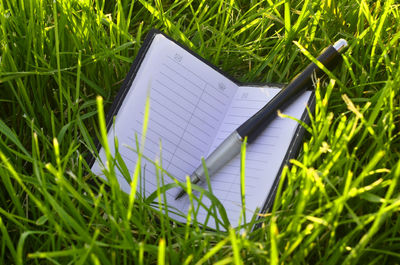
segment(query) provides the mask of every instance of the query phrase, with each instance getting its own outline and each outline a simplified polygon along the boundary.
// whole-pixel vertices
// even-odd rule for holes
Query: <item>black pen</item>
[[[311,63],[298,75],[294,79],[260,110],[241,125],[222,142],[205,160],[206,165],[210,176],[214,174],[222,167],[240,153],[242,142],[247,135],[247,143],[251,144],[277,115],[278,109],[290,103],[298,93],[303,91],[312,86],[312,77],[314,74],[318,77],[325,73],[315,64]],[[326,48],[317,58],[327,69],[331,70],[335,68],[341,58],[340,52],[347,46],[347,40],[341,39],[332,45]],[[205,180],[205,174],[203,166],[201,164],[190,176],[191,183],[194,184]],[[177,200],[184,195],[186,191],[182,190],[176,197]]]

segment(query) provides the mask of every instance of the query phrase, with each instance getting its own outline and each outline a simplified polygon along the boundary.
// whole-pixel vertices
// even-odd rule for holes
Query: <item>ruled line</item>
[[[189,72],[205,83],[209,83],[201,77],[195,73],[190,69],[189,69],[183,65],[179,63],[171,57],[169,56],[167,56],[169,59],[177,65],[178,65],[183,68],[187,71]],[[226,97],[229,98],[229,96],[224,93],[220,90],[216,88],[209,84],[212,87],[221,94]]]
[[[182,114],[175,112],[169,108],[164,105],[164,104],[160,102],[156,99],[155,98],[151,98],[151,101],[153,101],[159,105],[164,107],[164,108],[168,110],[175,115],[184,120],[186,120],[186,118],[180,115]],[[190,113],[190,112],[183,108],[179,106],[180,108],[186,112]],[[152,107],[149,108],[152,109]],[[143,115],[143,112],[142,113]]]
[[[205,151],[200,149],[195,145],[194,145],[189,141],[185,139],[182,140],[186,142],[186,143],[190,145],[195,149],[196,149],[200,152],[204,152]],[[161,138],[161,137],[159,138],[170,143],[173,145],[177,145],[178,144],[173,142],[167,138]],[[160,132],[156,131],[150,127],[148,127],[148,130],[158,135],[159,133]],[[204,143],[201,139],[196,138],[197,137],[189,132],[187,132],[198,140]],[[143,125],[141,121],[137,120],[136,120],[141,126]],[[141,136],[141,133],[137,132],[136,133]],[[147,140],[147,137],[146,138]]]
[[[156,82],[160,84],[179,97],[183,99],[191,105],[191,106],[196,108],[197,104],[196,106],[194,103],[183,97],[178,93],[173,90],[170,89],[167,85],[163,84],[157,79]],[[156,91],[158,94],[166,98],[178,106],[180,105],[176,102],[176,99],[174,100],[164,94],[164,93],[153,87],[152,90]],[[210,104],[206,101],[201,98],[201,96],[199,96],[200,100],[206,104],[214,110],[221,114],[222,114],[222,111],[218,109],[214,106]],[[213,115],[201,108],[197,108],[198,109],[207,114],[207,115],[212,117]],[[182,108],[183,109],[187,112],[191,114],[193,114],[194,110],[192,112]],[[202,121],[208,125],[210,125],[209,123],[203,120]],[[157,99],[157,103],[161,103],[158,101]],[[154,98],[150,99],[153,100],[153,99]],[[163,106],[165,105],[163,104],[162,104]]]
[[[216,117],[215,119],[215,116],[212,115],[205,111],[201,108],[198,109],[198,110],[206,114],[207,116],[208,114],[208,117],[218,122],[219,121]]]
[[[178,97],[189,103],[190,105],[195,106],[193,102],[190,101],[186,98],[182,96],[178,93],[176,91],[172,90],[166,85],[162,83],[157,79],[156,78],[156,82],[160,84],[162,86],[166,88],[172,93],[176,95]],[[154,90],[160,94],[164,96],[166,95],[164,94],[157,89],[153,87],[152,86],[152,90]],[[171,101],[177,103],[176,99],[175,101]]]
[[[257,107],[252,107],[238,106],[231,106],[231,108],[239,109],[243,110],[241,109],[253,110],[257,110],[261,109]]]
[[[155,109],[151,107],[150,108],[151,112],[158,114],[160,116],[166,120],[170,122],[170,123],[175,125],[183,130],[185,129],[181,126],[182,125],[178,123],[171,119],[167,116],[162,113],[159,112]],[[155,120],[151,118],[150,118],[150,120]]]
[[[150,142],[159,150],[159,144],[157,143],[152,139],[148,137],[146,137],[146,143]],[[162,149],[162,153],[166,152],[172,154],[172,153],[167,147],[163,147]],[[130,140],[134,140],[133,141],[135,140],[130,136],[128,136],[129,141]],[[145,143],[145,147],[144,145],[145,149],[147,145]],[[153,153],[157,155],[157,153],[153,152]]]
[[[238,98],[240,99],[235,99],[235,101],[239,101],[243,102],[241,101],[248,102],[257,102],[266,104],[268,102],[268,98],[262,99],[264,100],[252,99],[244,99]]]
[[[218,109],[214,106],[210,104],[206,101],[203,100],[203,102],[212,108],[220,114],[222,114],[222,111]]]
[[[177,147],[179,146],[182,141],[183,137],[184,139],[185,132],[188,132],[188,129],[187,131],[190,122],[193,116],[194,112],[192,112],[190,118],[187,120],[189,121],[186,125],[185,131],[184,132],[178,141]],[[202,95],[200,95],[200,98],[198,100],[195,108],[197,107],[199,102],[200,102],[200,99]],[[176,148],[173,155],[173,157],[178,149],[179,148]],[[168,168],[170,165],[172,164],[168,165]],[[172,157],[171,162],[173,159]],[[204,87],[203,90],[204,92]],[[203,92],[202,93],[203,95]],[[207,147],[207,144],[206,145]]]
[[[179,76],[187,81],[200,89],[202,89],[202,87],[195,83],[191,80],[187,78],[180,73],[178,72],[174,69],[170,67],[164,63],[161,65],[163,65],[171,71],[175,73],[178,77]],[[186,71],[193,73],[190,71],[184,67]],[[200,78],[200,81],[201,79],[204,83],[208,83],[206,82]],[[181,66],[183,67],[182,64]],[[175,60],[174,61],[175,63]]]
[[[200,96],[196,94],[191,90],[186,88],[186,87],[179,83],[163,72],[160,72],[163,76],[169,80],[183,89],[191,94],[196,97]],[[191,82],[193,85],[200,89],[202,88],[198,86],[199,85],[192,83],[194,82]],[[186,80],[187,80],[186,78],[182,77],[183,78]]]
[[[218,99],[218,98],[211,94],[206,90],[205,89],[205,93],[209,95],[220,104],[224,106],[226,106],[226,103]],[[207,85],[212,87],[212,85],[209,84]]]

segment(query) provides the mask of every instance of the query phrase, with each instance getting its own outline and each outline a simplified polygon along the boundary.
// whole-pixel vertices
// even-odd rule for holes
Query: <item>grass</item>
[[[400,230],[399,163],[400,6],[396,1],[322,1],[251,1],[124,1],[78,1],[0,0],[0,83],[1,87],[0,140],[0,264],[133,264],[176,264],[231,263],[240,264],[279,263],[310,264],[400,263]],[[93,146],[93,138],[100,135],[96,101],[98,95],[103,96],[105,109],[109,107],[147,32],[154,27],[164,31],[241,81],[272,82],[286,82],[296,75],[310,59],[308,55],[317,55],[321,49],[339,38],[347,39],[350,46],[344,57],[344,62],[327,82],[316,87],[317,104],[301,154],[293,163],[292,169],[284,169],[276,200],[270,213],[264,215],[260,229],[243,233],[231,229],[226,232],[205,230],[198,226],[178,226],[141,199],[134,200],[114,186],[102,183],[89,173],[85,159]]]

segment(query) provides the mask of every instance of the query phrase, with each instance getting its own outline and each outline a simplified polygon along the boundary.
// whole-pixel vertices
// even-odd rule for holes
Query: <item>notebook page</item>
[[[261,135],[251,144],[247,146],[245,168],[245,183],[246,215],[247,221],[250,221],[258,206],[261,209],[267,197],[281,165],[296,129],[298,124],[291,119],[279,117],[272,121]],[[265,105],[274,95],[280,91],[280,88],[257,87],[239,87],[228,112],[217,135],[212,145],[211,150],[213,150],[233,131]],[[213,193],[223,204],[227,213],[232,226],[238,225],[240,215],[242,208],[240,190],[240,155],[238,155],[211,178]],[[307,91],[300,96],[288,107],[281,112],[300,119],[305,109],[305,107],[311,93]],[[205,212],[199,212],[199,219],[205,218]],[[208,226],[215,226],[212,222]]]
[[[138,156],[132,149],[136,150],[135,135],[141,140],[146,97],[150,96],[150,106],[148,128],[143,153],[149,160],[158,161],[172,175],[181,181],[185,181],[185,176],[192,173],[200,162],[200,158],[206,155],[224,117],[238,86],[194,56],[159,33],[154,38],[134,81],[118,113],[115,123],[115,132],[111,129],[108,135],[108,141],[114,151],[114,134],[118,139],[120,152],[132,176]],[[143,180],[142,191],[146,196],[155,191],[157,187],[156,169],[154,165],[142,158],[142,168]],[[180,209],[181,200],[175,201],[174,199],[179,190],[174,188],[167,193],[167,202]],[[130,192],[130,186],[118,171],[118,181],[125,192]],[[97,161],[91,169],[98,175],[101,171],[101,166]],[[105,161],[104,149],[100,149],[100,158]],[[165,184],[173,181],[167,176],[163,175]]]

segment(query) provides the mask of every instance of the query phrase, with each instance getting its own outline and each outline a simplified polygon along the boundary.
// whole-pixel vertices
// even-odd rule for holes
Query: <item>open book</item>
[[[114,137],[118,137],[119,151],[132,175],[137,161],[136,138],[140,141],[143,126],[146,100],[149,96],[149,107],[148,128],[142,154],[151,160],[159,162],[164,170],[182,182],[201,164],[201,158],[205,157],[237,127],[260,109],[278,92],[281,88],[266,85],[260,86],[241,84],[195,54],[158,31],[153,30],[148,35],[107,117],[108,139],[112,152],[114,152]],[[260,210],[265,210],[272,202],[282,168],[299,148],[304,129],[292,119],[277,117],[255,141],[247,147],[245,167],[245,197],[247,222]],[[213,193],[224,206],[231,225],[236,226],[241,215],[242,205],[240,186],[240,154],[210,178]],[[312,92],[307,91],[297,97],[287,108],[282,110],[283,113],[304,121],[308,118],[306,106],[313,103],[314,97]],[[142,158],[142,187],[137,189],[143,192],[142,196],[148,196],[157,189],[157,170],[154,164]],[[166,191],[167,204],[186,214],[189,206],[188,196],[175,200],[179,188],[173,188]],[[92,171],[98,175],[102,175],[103,165],[100,161],[105,161],[104,151],[101,147],[98,158],[92,166]],[[130,192],[130,185],[119,172],[118,180],[123,191]],[[202,222],[206,219],[207,211],[200,209],[197,214],[197,220]],[[165,184],[174,182],[168,175],[162,174]],[[210,220],[206,225],[212,227],[216,226],[214,220]],[[202,202],[206,205],[210,203],[205,196]],[[115,125],[111,126],[114,115]],[[201,183],[206,188],[208,184]]]

